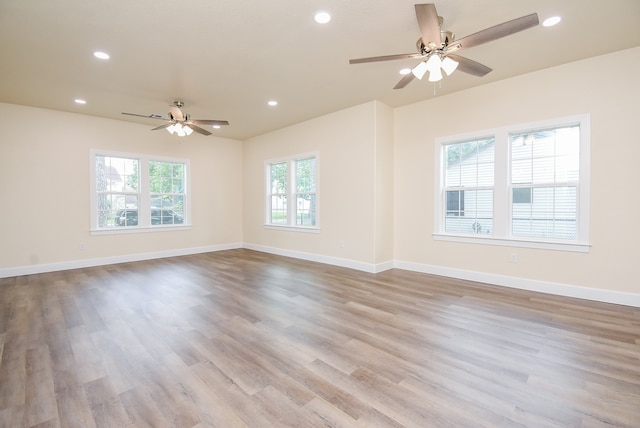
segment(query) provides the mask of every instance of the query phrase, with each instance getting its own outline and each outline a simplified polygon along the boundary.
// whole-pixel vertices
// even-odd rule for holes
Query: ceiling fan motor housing
[[[426,46],[424,42],[421,38],[417,40],[416,45],[418,52],[423,55],[426,55],[431,52],[441,50],[439,51],[445,50],[446,47],[453,43],[455,36],[453,32],[449,31],[442,30],[440,34],[441,36],[441,45],[432,47],[427,44]]]

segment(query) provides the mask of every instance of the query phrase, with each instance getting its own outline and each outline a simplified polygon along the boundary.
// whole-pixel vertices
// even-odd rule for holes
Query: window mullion
[[[287,194],[287,224],[290,226],[296,226],[296,200],[297,202],[296,193],[297,184],[296,181],[296,161],[291,159],[288,163],[288,167],[289,171]]]
[[[508,133],[503,128],[495,133],[494,176],[494,225],[493,236],[496,238],[505,238],[510,234],[511,212],[509,208],[511,199],[511,191],[510,186],[511,178],[509,172],[510,154],[508,148]]]
[[[151,198],[149,192],[150,187],[149,180],[149,160],[144,158],[139,161],[139,194],[138,193],[139,201],[139,225],[142,227],[151,227],[151,222],[150,216],[151,210]]]

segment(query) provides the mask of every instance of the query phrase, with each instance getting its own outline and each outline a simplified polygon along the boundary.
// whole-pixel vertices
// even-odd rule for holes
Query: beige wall
[[[391,182],[392,114],[389,108],[376,102],[371,102],[324,116],[245,141],[244,153],[244,241],[249,245],[268,249],[311,254],[349,261],[369,269],[381,258],[390,261],[392,257],[391,242],[392,230],[391,215],[391,204],[379,209],[380,201],[391,201]],[[319,233],[312,233],[264,228],[265,211],[264,200],[265,179],[264,175],[265,161],[310,152],[319,152]],[[379,177],[385,187],[381,191],[375,187]],[[376,251],[376,241],[386,245],[380,252]],[[377,170],[377,165],[387,163],[379,176]],[[377,158],[377,150],[382,151],[382,157]]]
[[[640,143],[636,126],[640,88],[640,47],[529,74],[394,109],[378,102],[366,103],[244,141],[195,136],[179,140],[163,132],[149,132],[149,126],[66,113],[0,104],[0,120],[4,127],[0,142],[0,269],[75,261],[235,244],[374,271],[396,266],[516,285],[556,284],[635,296],[634,304],[640,305],[639,227],[635,227],[640,206],[635,187],[640,181]],[[590,252],[582,253],[437,241],[433,239],[434,140],[439,137],[587,113],[591,116],[591,199]],[[89,230],[89,152],[91,148],[189,158],[191,162],[193,201],[193,230],[186,231],[105,236],[91,236]],[[310,152],[319,152],[320,233],[304,233],[264,228],[264,161]],[[508,262],[513,252],[518,253],[518,263]]]
[[[0,269],[97,259],[101,260],[129,255],[171,252],[233,243],[242,245],[242,171],[242,142],[198,135],[182,139],[161,131],[149,132],[150,126],[87,116],[0,103],[0,119],[3,129],[0,141]],[[192,192],[192,230],[92,236],[90,232],[89,173],[91,149],[175,157],[190,160]]]
[[[395,259],[413,263],[541,281],[640,294],[640,226],[640,198],[636,196],[640,177],[637,165],[640,158],[640,142],[637,131],[640,93],[640,48],[633,49],[552,68],[395,109]],[[576,115],[585,113],[591,115],[591,206],[590,241],[592,245],[589,254],[436,241],[432,237],[434,225],[434,139],[501,126]],[[509,263],[510,253],[518,253],[518,263]]]
[[[393,152],[394,148],[393,139],[393,109],[381,103],[376,103],[375,133],[375,196],[374,243],[375,247],[374,264],[379,265],[394,261],[393,233],[393,173]]]

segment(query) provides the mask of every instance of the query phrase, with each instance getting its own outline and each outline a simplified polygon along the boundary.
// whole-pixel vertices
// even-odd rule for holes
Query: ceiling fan
[[[177,100],[172,104],[167,118],[157,114],[144,115],[124,112],[121,114],[132,116],[142,117],[166,121],[167,123],[154,128],[152,130],[166,129],[172,134],[176,133],[179,136],[189,135],[194,131],[204,135],[209,135],[212,133],[196,125],[211,125],[215,127],[229,124],[229,122],[224,120],[201,120],[191,119],[189,115],[181,110],[184,106],[184,102]]]
[[[353,64],[404,59],[421,59],[419,63],[395,85],[393,89],[402,89],[415,78],[422,79],[426,71],[430,72],[429,81],[435,82],[442,79],[441,68],[449,76],[456,68],[465,73],[481,77],[489,73],[492,69],[475,61],[455,54],[456,52],[495,40],[538,25],[539,21],[536,12],[477,32],[458,40],[454,40],[454,33],[442,30],[443,18],[438,15],[434,4],[429,4],[415,4],[415,11],[421,37],[416,44],[418,53],[389,55],[355,59],[351,59],[348,63]]]

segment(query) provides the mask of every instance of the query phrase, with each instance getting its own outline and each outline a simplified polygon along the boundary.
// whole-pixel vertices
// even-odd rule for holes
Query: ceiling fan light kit
[[[171,134],[175,134],[174,133],[181,137],[190,135],[194,132],[193,131],[188,125],[183,125],[179,123],[177,123],[169,126],[165,129]]]
[[[176,100],[173,104],[167,118],[157,114],[144,115],[124,112],[121,114],[160,120],[162,120],[168,123],[154,128],[152,130],[166,129],[171,135],[175,134],[181,137],[191,135],[194,131],[198,133],[206,136],[212,133],[197,125],[209,125],[216,129],[223,125],[227,125],[230,123],[225,120],[199,120],[191,119],[189,115],[181,111],[184,106],[184,101]]]
[[[354,59],[349,60],[350,64],[406,59],[421,59],[419,63],[395,85],[393,89],[402,89],[415,78],[421,79],[428,70],[430,74],[428,80],[432,82],[438,82],[443,78],[441,69],[449,76],[457,69],[463,72],[476,76],[481,77],[492,71],[489,67],[455,53],[461,50],[466,49],[498,39],[538,25],[539,23],[538,15],[535,13],[511,20],[477,32],[458,40],[454,40],[454,32],[442,30],[444,19],[438,15],[434,4],[415,4],[415,12],[421,37],[416,44],[418,53],[389,55]]]
[[[411,71],[416,78],[421,79],[428,70],[430,72],[429,79],[430,82],[436,82],[441,80],[443,76],[440,70],[441,69],[445,72],[447,76],[451,75],[455,70],[459,64],[458,62],[452,59],[447,56],[441,57],[441,54],[437,53],[430,53],[427,60],[421,62],[412,69]]]

